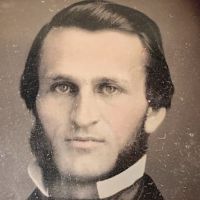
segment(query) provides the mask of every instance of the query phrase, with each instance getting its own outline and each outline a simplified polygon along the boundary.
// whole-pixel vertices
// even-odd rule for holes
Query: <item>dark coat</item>
[[[151,178],[146,174],[144,174],[144,176],[138,180],[138,181],[128,188],[125,189],[116,194],[115,195],[105,199],[103,200],[164,200],[161,194],[157,188],[155,184]],[[46,197],[37,189],[34,190],[34,191],[27,200],[64,200],[62,199],[57,199],[50,197]]]

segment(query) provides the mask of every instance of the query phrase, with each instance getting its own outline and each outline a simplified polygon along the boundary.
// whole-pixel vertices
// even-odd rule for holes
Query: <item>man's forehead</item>
[[[105,30],[93,32],[78,28],[57,28],[50,31],[45,40],[43,45],[41,57],[41,67],[50,70],[51,66],[56,66],[63,70],[67,67],[71,67],[70,70],[76,70],[76,66],[80,71],[80,65],[91,72],[97,68],[100,70],[104,70],[102,66],[106,67],[106,70],[111,72],[118,67],[130,66],[130,70],[131,70],[137,67],[142,68],[146,63],[147,59],[147,55],[146,50],[143,46],[141,41],[137,35],[129,34],[122,32],[110,30]]]
[[[113,49],[113,50],[117,51],[116,47],[118,48],[120,47],[126,49],[126,53],[130,53],[134,52],[135,53],[135,55],[138,50],[144,54],[146,53],[146,49],[138,35],[116,30],[109,29],[97,31],[90,31],[85,29],[72,27],[57,27],[59,28],[54,28],[49,32],[44,41],[43,47],[42,50],[51,49],[52,45],[55,48],[60,49],[63,47],[68,46],[69,51],[72,51],[72,49],[75,45],[76,49],[82,45],[84,45],[84,48],[87,49],[91,47],[95,48],[103,52]],[[116,52],[112,52],[113,54]],[[122,50],[121,53],[123,53]]]
[[[53,27],[47,35],[45,40],[49,40],[47,39],[50,38],[50,40],[56,40],[58,35],[63,36],[67,34],[67,37],[71,39],[75,39],[86,40],[89,38],[90,40],[94,39],[95,41],[98,37],[98,40],[102,41],[106,40],[110,40],[111,41],[115,39],[119,39],[117,40],[115,40],[115,42],[123,40],[124,44],[130,37],[133,40],[135,40],[135,45],[141,45],[141,42],[137,34],[123,31],[124,30],[112,29],[104,29],[93,31],[82,28],[76,27]]]

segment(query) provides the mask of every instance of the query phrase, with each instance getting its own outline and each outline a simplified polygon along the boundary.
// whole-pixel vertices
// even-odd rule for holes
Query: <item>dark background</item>
[[[164,196],[168,200],[199,200],[200,178],[200,138],[199,134],[200,128],[200,106],[199,102],[200,96],[200,91],[199,87],[200,79],[200,2],[191,0],[119,0],[113,2],[118,2],[141,10],[157,22],[162,32],[165,52],[167,60],[171,70],[172,78],[176,87],[176,91],[171,109],[168,113],[166,120],[156,133],[151,136],[150,141],[150,146],[147,165],[147,171],[153,178]],[[28,141],[32,118],[30,113],[28,113],[19,95],[19,81],[30,46],[36,34],[44,23],[45,23],[58,11],[65,6],[77,1],[63,0],[0,0],[0,92],[1,92],[0,105],[0,200],[23,200],[30,194],[34,187],[27,173],[27,166],[32,158],[29,147]]]

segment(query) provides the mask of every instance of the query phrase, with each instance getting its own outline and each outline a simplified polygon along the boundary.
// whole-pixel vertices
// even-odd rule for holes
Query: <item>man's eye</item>
[[[51,90],[58,93],[63,94],[75,94],[77,92],[77,88],[75,86],[63,83],[59,83],[61,84],[56,84],[51,87]]]
[[[60,93],[69,93],[70,91],[70,87],[67,85],[58,85],[55,87],[55,91],[59,92]]]
[[[113,95],[119,93],[120,91],[118,87],[110,85],[103,85],[105,86],[101,86],[100,89],[100,93],[107,95]]]

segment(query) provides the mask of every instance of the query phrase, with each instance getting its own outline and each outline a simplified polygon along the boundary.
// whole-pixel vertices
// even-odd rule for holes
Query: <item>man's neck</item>
[[[76,199],[97,199],[98,197],[98,193],[97,189],[96,184],[95,182],[91,183],[88,182],[82,183],[75,181],[77,182],[70,182],[66,180],[55,181],[52,185],[49,185],[49,196],[51,196],[57,198]]]

